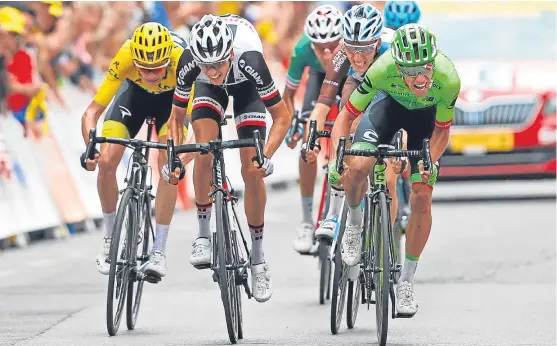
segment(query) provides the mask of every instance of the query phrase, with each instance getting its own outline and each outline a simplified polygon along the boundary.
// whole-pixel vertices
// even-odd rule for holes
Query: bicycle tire
[[[237,336],[238,340],[243,339],[243,329],[242,306],[242,294],[240,286],[244,287],[243,286],[241,277],[240,273],[237,268],[234,272],[236,283],[236,288],[235,292],[236,300],[235,302],[237,322]],[[230,237],[232,246],[234,263],[240,264],[240,253],[238,239],[238,230],[231,228]],[[233,221],[231,222],[237,222],[235,218],[236,217],[232,217]],[[235,214],[234,210],[232,214]]]
[[[221,297],[224,309],[227,328],[230,341],[232,344],[236,344],[238,339],[237,330],[238,320],[236,315],[237,309],[235,302],[237,295],[237,288],[235,280],[235,275],[234,271],[228,270],[226,265],[231,264],[232,258],[229,225],[227,217],[227,213],[222,191],[216,191],[215,196],[216,232],[217,242],[217,259],[219,287],[221,291]],[[233,284],[230,285],[231,280]]]
[[[325,299],[329,299],[330,293],[328,292],[329,290],[331,278],[331,263],[329,259],[330,243],[329,241],[323,239],[319,240],[318,251],[320,267],[320,274],[319,297],[319,301],[320,305],[325,305]]]
[[[348,281],[348,288],[347,311],[347,325],[348,329],[353,329],[356,321],[359,308],[361,304],[361,284],[358,279],[354,281]]]
[[[331,301],[331,305],[330,328],[333,335],[337,334],[340,327],[346,296],[346,290],[348,278],[348,273],[349,267],[342,262],[340,246],[345,228],[348,211],[348,206],[346,200],[344,204],[339,227],[337,241],[335,246],[334,263],[335,266],[334,271],[333,285]]]
[[[131,188],[127,188],[122,196],[118,210],[113,231],[110,252],[110,266],[107,296],[107,328],[110,336],[114,336],[118,331],[123,311],[123,307],[127,292],[130,267],[126,265],[123,266],[122,272],[122,276],[119,281],[116,277],[116,271],[119,255],[118,249],[126,213],[129,212],[129,221],[126,233],[133,232],[134,222],[134,192]],[[114,315],[114,295],[115,285],[119,284],[120,292],[116,315]],[[126,262],[130,260],[131,256],[131,247],[124,244],[124,253]]]
[[[375,289],[377,337],[380,346],[385,346],[387,339],[389,315],[390,271],[391,265],[389,235],[389,228],[390,223],[388,210],[387,197],[384,191],[377,192],[377,199],[373,206],[373,234],[374,240],[373,244],[374,248],[374,256],[373,261],[374,265],[379,271],[374,273],[373,277]]]
[[[139,310],[141,303],[144,284],[144,280],[138,280],[134,281],[130,280],[127,295],[127,300],[126,321],[128,330],[133,330],[136,324]],[[144,260],[141,260],[138,267],[144,264],[148,261],[150,238],[150,232],[152,232],[151,214],[151,199],[150,195],[146,194],[145,195],[139,215],[139,220],[143,220],[143,224],[138,230],[136,238],[137,240],[139,238],[139,234],[143,233],[141,256]],[[136,241],[134,250],[132,250],[132,254],[137,252],[137,246],[140,244]]]

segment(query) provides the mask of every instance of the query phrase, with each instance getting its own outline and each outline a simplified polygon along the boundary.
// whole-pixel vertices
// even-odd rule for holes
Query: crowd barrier
[[[94,229],[103,216],[98,196],[96,183],[98,170],[94,172],[88,172],[82,169],[79,163],[79,158],[85,147],[81,134],[81,116],[92,99],[92,95],[83,92],[71,85],[63,85],[61,91],[67,106],[63,108],[56,104],[49,104],[48,125],[49,129],[48,134],[40,138],[24,138],[22,127],[11,114],[0,118],[0,243],[8,238],[11,244],[25,245],[28,232],[50,230],[56,236],[67,236],[77,225],[87,230]],[[283,143],[274,156],[273,160],[275,167],[274,173],[265,179],[267,184],[275,184],[290,181],[295,181],[298,177],[298,150],[291,150]],[[229,181],[236,191],[242,191],[244,186],[240,168],[239,150],[229,150],[224,153]],[[187,166],[187,177],[180,182],[177,208],[182,210],[192,208],[194,196],[192,179],[193,163]],[[118,187],[123,188],[131,151],[127,149],[117,171]],[[272,74],[281,93],[284,89],[285,71],[281,64],[271,65]],[[152,181],[155,194],[159,176],[157,165],[157,153],[151,150],[150,163],[152,168]],[[237,138],[234,120],[229,120],[223,133],[224,140]],[[304,79],[296,98],[296,104],[301,105],[305,82]],[[138,138],[146,138],[146,124],[139,133]],[[267,132],[272,127],[272,120],[269,114]],[[102,126],[102,117],[98,124],[99,134]]]

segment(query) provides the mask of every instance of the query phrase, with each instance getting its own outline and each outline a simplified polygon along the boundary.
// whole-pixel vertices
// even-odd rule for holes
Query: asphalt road
[[[435,203],[433,209],[433,228],[431,236],[416,273],[416,293],[421,307],[415,318],[390,320],[388,345],[556,345],[556,305],[555,287],[556,275],[556,238],[555,201],[537,201]],[[0,345],[74,346],[129,345],[229,345],[219,292],[208,271],[198,271],[189,265],[188,257],[197,226],[194,212],[176,214],[171,229],[168,248],[168,276],[159,284],[146,286],[136,330],[127,331],[123,320],[117,337],[109,337],[106,331],[105,306],[107,279],[95,271],[95,257],[101,246],[101,232],[81,234],[68,240],[37,243],[26,249],[5,251],[0,258]],[[244,339],[239,344],[290,345],[376,345],[375,312],[361,307],[355,329],[347,330],[344,321],[339,335],[333,336],[329,330],[330,303],[323,307],[318,304],[318,272],[316,259],[297,255],[292,246],[300,211],[298,190],[270,193],[266,218],[265,244],[267,261],[271,267],[275,290],[272,300],[262,304],[244,298]]]

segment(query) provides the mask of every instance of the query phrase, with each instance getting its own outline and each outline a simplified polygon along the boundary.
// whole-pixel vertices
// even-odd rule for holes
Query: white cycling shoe
[[[110,263],[108,263],[110,252],[111,242],[111,238],[104,237],[103,252],[96,256],[96,263],[97,271],[102,274],[104,275],[108,275],[110,270]]]
[[[407,281],[403,281],[397,285],[396,292],[396,296],[397,300],[396,305],[396,309],[398,314],[410,317],[414,316],[418,310],[418,303],[414,296],[414,285]]]
[[[253,296],[257,302],[265,302],[270,299],[273,293],[273,289],[269,267],[265,262],[260,264],[254,265],[251,266],[252,290]]]
[[[338,222],[338,218],[335,216],[327,218],[321,222],[319,228],[316,230],[315,235],[316,238],[322,238],[333,239],[335,233],[337,228]]]
[[[190,263],[194,266],[202,266],[211,264],[211,260],[212,248],[210,240],[207,238],[203,238],[199,237],[193,242],[192,246],[192,251],[190,257]]]
[[[297,237],[294,243],[294,249],[301,254],[305,254],[310,252],[313,247],[314,243],[314,225],[307,223],[302,223],[297,230]]]
[[[162,252],[158,251],[154,251],[150,256],[148,261],[143,270],[146,275],[155,275],[163,278],[166,274],[166,263],[165,256]]]
[[[357,265],[360,261],[361,256],[362,236],[362,229],[360,225],[354,225],[348,224],[345,229],[344,233],[342,237],[341,248],[341,253],[342,259],[345,264],[349,266],[353,266]]]

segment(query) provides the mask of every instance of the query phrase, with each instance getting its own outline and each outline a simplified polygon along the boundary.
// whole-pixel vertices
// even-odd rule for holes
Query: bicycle
[[[263,162],[263,150],[259,130],[254,130],[254,137],[247,139],[222,141],[222,125],[226,125],[226,119],[231,117],[227,116],[220,122],[218,139],[207,143],[190,144],[175,146],[172,139],[168,139],[167,145],[169,166],[173,172],[176,167],[174,159],[176,154],[190,152],[198,152],[202,155],[213,154],[212,183],[213,191],[208,195],[211,197],[216,219],[216,230],[212,236],[213,256],[211,265],[195,266],[199,269],[206,269],[210,268],[213,272],[213,281],[218,283],[221,291],[221,297],[225,312],[225,317],[229,338],[232,344],[243,338],[243,330],[241,300],[241,295],[237,286],[243,285],[249,300],[252,296],[247,280],[250,262],[245,259],[250,257],[250,253],[238,219],[235,207],[239,199],[233,195],[233,190],[226,181],[225,164],[223,153],[224,149],[232,149],[248,147],[255,147],[256,151],[257,162],[261,166]],[[237,233],[240,233],[243,244],[243,250],[238,243]],[[229,221],[232,214],[233,222]]]
[[[333,239],[324,245],[327,246],[327,258],[331,269],[334,262],[334,268],[332,284],[332,299],[331,304],[330,327],[332,334],[337,334],[341,323],[348,290],[349,301],[347,305],[347,324],[349,329],[353,328],[357,314],[359,304],[352,304],[353,297],[359,297],[360,288],[358,284],[354,284],[354,280],[349,280],[350,267],[344,264],[341,259],[339,241],[342,237],[346,224],[346,219],[348,208],[345,200],[342,207],[338,223],[339,225],[335,231]],[[316,121],[311,121],[309,126],[308,143],[309,150],[312,150],[315,145],[315,140],[320,137],[325,137],[330,138],[330,131],[316,131]],[[324,183],[324,190],[327,185],[327,197],[330,189],[327,177]],[[324,167],[328,176],[328,163]]]
[[[359,280],[361,284],[362,304],[376,304],[376,317],[378,342],[382,346],[386,344],[388,328],[389,297],[391,301],[392,319],[410,317],[396,313],[396,297],[394,291],[394,285],[396,281],[395,275],[400,272],[401,266],[398,262],[398,253],[394,243],[393,232],[390,221],[390,199],[388,190],[386,186],[386,165],[384,159],[392,157],[399,157],[418,158],[424,160],[424,169],[429,170],[432,166],[428,139],[423,139],[423,148],[419,150],[397,150],[391,145],[381,144],[374,150],[345,149],[346,138],[341,136],[337,150],[337,171],[342,174],[344,161],[344,156],[354,156],[373,157],[377,159],[373,168],[373,179],[369,181],[369,189],[364,198],[364,214],[362,252],[362,261],[360,261],[360,273]],[[375,302],[371,298],[371,294],[375,290]]]
[[[149,141],[155,122],[154,118],[147,118],[147,140],[100,137],[96,137],[96,129],[91,129],[89,133],[89,140],[85,156],[93,160],[94,156],[93,149],[97,143],[109,143],[123,145],[134,150],[128,168],[128,172],[124,182],[127,186],[118,193],[122,196],[119,203],[112,235],[109,259],[110,267],[108,285],[106,319],[108,332],[110,336],[116,335],[121,321],[124,301],[127,300],[126,309],[126,322],[128,330],[133,330],[136,324],[143,291],[143,282],[157,283],[162,279],[155,275],[148,275],[142,272],[150,257],[149,249],[150,235],[155,239],[151,220],[152,210],[152,201],[156,197],[151,194],[152,182],[147,180],[150,168],[148,162],[150,148],[166,150],[167,145]],[[142,247],[138,249],[140,242]]]
[[[329,300],[331,296],[331,277],[332,271],[330,251],[331,241],[326,239],[316,239],[316,242],[310,252],[302,254],[311,256],[318,257],[318,267],[320,271],[319,298],[320,305],[325,305],[325,300]],[[319,226],[320,222],[325,219],[326,215],[328,214],[330,189],[327,178],[328,172],[328,139],[324,146],[325,158],[325,162],[322,168],[325,174],[325,178],[322,187],[315,225],[315,231]],[[306,125],[308,120],[307,113],[302,113],[296,109],[290,126],[290,137],[293,137],[300,125]],[[315,143],[316,139],[321,137],[330,138],[330,131],[324,131],[316,132],[314,127],[314,134],[318,136],[313,139],[313,142],[308,139],[308,143]],[[332,128],[334,125],[334,121],[325,121],[324,128]],[[337,109],[340,109],[341,98],[337,94],[335,102]],[[314,144],[311,145],[308,150],[313,150]],[[300,136],[304,135],[302,130]],[[310,132],[309,136],[312,136]]]

